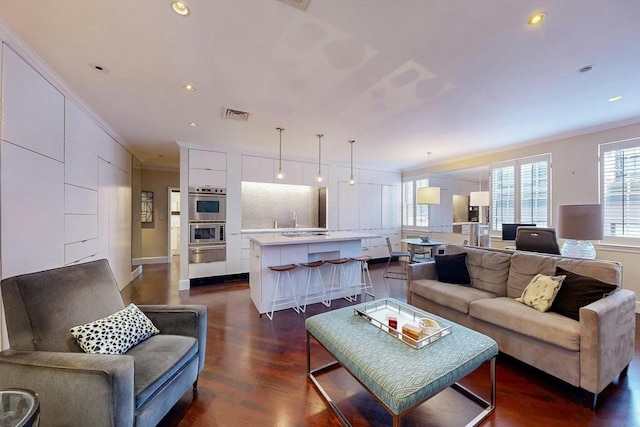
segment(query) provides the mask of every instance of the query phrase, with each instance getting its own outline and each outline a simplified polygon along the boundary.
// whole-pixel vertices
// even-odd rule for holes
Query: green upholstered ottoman
[[[306,320],[307,338],[307,368],[309,377],[344,425],[350,424],[316,379],[317,375],[337,367],[342,366],[368,390],[385,408],[392,415],[394,427],[400,426],[400,417],[407,412],[441,391],[451,386],[473,400],[485,409],[467,425],[477,425],[493,411],[495,406],[495,358],[499,351],[495,341],[489,337],[396,300],[386,299],[392,304],[406,307],[451,327],[451,333],[420,349],[413,348],[356,313],[355,309],[368,303],[342,308],[310,317]],[[490,402],[469,391],[456,382],[476,369],[486,361],[490,361],[491,396]],[[329,364],[315,369],[311,369],[311,336],[337,360]]]

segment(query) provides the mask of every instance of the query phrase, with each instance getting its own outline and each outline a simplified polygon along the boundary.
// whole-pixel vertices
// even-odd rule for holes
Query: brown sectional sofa
[[[408,268],[408,303],[488,335],[498,342],[500,351],[591,393],[591,404],[595,408],[598,394],[619,374],[624,374],[634,356],[635,342],[635,293],[629,290],[620,289],[606,297],[581,308],[578,321],[554,312],[540,312],[515,300],[536,274],[554,275],[557,266],[581,275],[591,277],[620,287],[622,282],[622,265],[611,261],[578,259],[536,253],[447,245],[444,254],[467,253],[466,262],[472,285],[467,286],[438,282],[435,263],[412,264]]]

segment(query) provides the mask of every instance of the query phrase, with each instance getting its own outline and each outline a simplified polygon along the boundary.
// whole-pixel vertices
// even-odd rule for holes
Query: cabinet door
[[[367,183],[357,185],[359,194],[360,214],[360,221],[359,228],[364,230],[381,229],[382,206],[381,185],[377,184],[365,184]]]
[[[382,228],[401,228],[401,211],[402,207],[401,202],[401,185],[382,185],[381,190],[382,188]]]
[[[65,214],[98,214],[98,191],[66,184],[65,187]]]
[[[227,233],[226,238],[226,274],[237,274],[243,272],[242,267],[242,241],[241,243],[242,238],[241,233],[238,232],[234,233]]]
[[[3,141],[0,156],[1,205],[0,210],[1,219],[2,273],[3,277],[10,277],[15,275],[59,267],[64,264],[64,167],[63,163]]]
[[[2,139],[56,160],[64,162],[64,96],[23,60],[11,49],[4,45],[3,52],[3,75],[2,81],[3,103],[3,120]]]
[[[321,186],[323,187],[328,185],[329,177],[329,168],[325,165],[321,165],[320,168],[321,174],[322,172],[323,181],[319,183],[317,182],[318,168],[318,163],[303,163],[303,181],[301,184],[305,185],[314,186]]]
[[[87,215],[65,214],[65,244],[83,241],[90,239],[97,239],[98,235],[97,224],[97,215]]]
[[[189,186],[206,186],[213,187],[226,188],[227,184],[226,175],[226,171],[213,170],[197,169],[189,169]]]
[[[110,142],[110,137],[98,126],[96,122],[70,100],[65,98],[65,137],[66,141],[71,141],[82,147],[90,153],[97,154],[99,145]]]
[[[226,158],[226,153],[215,152],[211,151],[191,149],[189,151],[189,168],[213,170],[220,170],[227,171]]]
[[[258,182],[273,183],[275,180],[274,160],[269,158],[256,157],[250,156],[242,156],[242,181],[253,182]]]
[[[360,207],[359,202],[359,196],[358,187],[354,185],[353,186],[346,182],[339,182],[338,195],[338,230],[355,230],[359,228],[359,211]]]
[[[97,156],[82,146],[68,139],[65,144],[65,183],[72,184],[82,187],[97,190],[98,177],[97,168]]]

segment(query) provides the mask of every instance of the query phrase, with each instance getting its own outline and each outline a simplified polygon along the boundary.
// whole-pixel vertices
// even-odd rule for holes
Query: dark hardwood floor
[[[199,390],[196,396],[189,391],[161,422],[160,426],[336,426],[341,425],[306,377],[306,337],[304,318],[330,309],[320,304],[309,306],[306,314],[298,315],[292,310],[276,312],[272,322],[265,316],[260,317],[251,302],[248,282],[198,287],[178,293],[178,265],[175,260],[172,264],[145,265],[143,273],[121,292],[126,303],[149,304],[203,304],[208,306],[207,350],[205,367],[199,378]],[[625,377],[617,379],[600,394],[595,413],[581,404],[582,394],[573,387],[507,356],[499,355],[496,366],[497,408],[482,426],[640,426],[640,331],[636,327],[636,355]],[[391,426],[391,416],[347,373],[340,369],[321,376],[321,382],[354,426]],[[461,426],[470,420],[479,408],[449,388],[402,418],[402,426]],[[382,278],[383,263],[370,266],[377,297],[389,296],[405,301],[406,281]],[[489,396],[489,368],[486,364],[461,382],[481,396]],[[330,361],[315,342],[312,351],[314,365]],[[331,308],[349,305],[345,300],[336,300]]]

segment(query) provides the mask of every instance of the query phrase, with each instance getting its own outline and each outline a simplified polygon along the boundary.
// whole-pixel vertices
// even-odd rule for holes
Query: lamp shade
[[[470,193],[470,199],[469,206],[490,206],[490,192],[486,191],[475,191]]]
[[[558,236],[562,238],[578,240],[601,240],[603,237],[603,210],[601,204],[585,204],[581,205],[560,205],[558,208],[558,221],[557,228]]]
[[[417,204],[440,204],[440,187],[419,187],[417,190],[417,199],[416,197]]]

